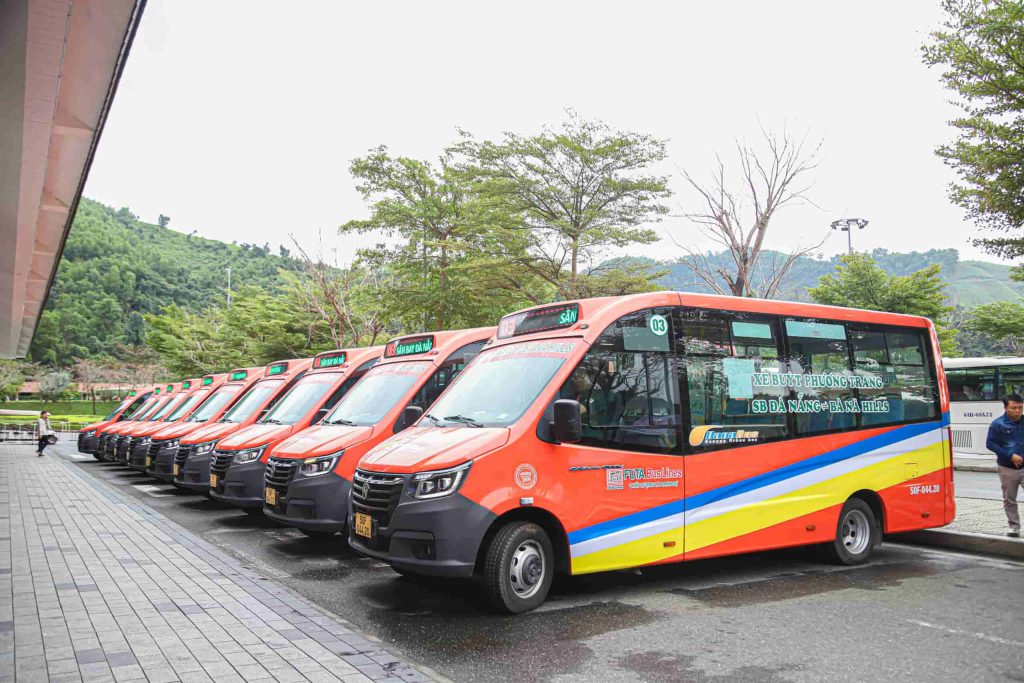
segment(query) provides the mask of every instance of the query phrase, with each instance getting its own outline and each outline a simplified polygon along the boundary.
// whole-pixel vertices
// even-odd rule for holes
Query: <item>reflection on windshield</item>
[[[134,420],[142,417],[152,408],[155,403],[155,399],[151,398],[145,401],[130,414],[127,418],[127,420]]]
[[[241,400],[225,413],[219,422],[226,423],[240,423],[248,419],[254,412],[260,408],[269,397],[279,389],[281,384],[281,380],[263,381],[258,383],[243,396]]]
[[[420,377],[433,368],[432,364],[424,362],[400,362],[378,366],[370,370],[348,393],[324,420],[322,424],[339,424],[368,426],[378,423],[414,385]]]
[[[302,378],[260,422],[274,424],[295,424],[311,409],[320,402],[330,389],[332,384],[338,379],[339,373],[327,373],[323,374],[309,375]]]
[[[147,417],[148,420],[153,421],[158,421],[177,405],[181,398],[182,397],[170,397],[165,399],[157,411]]]
[[[421,426],[478,426],[490,427],[507,426],[515,422],[535,400],[577,345],[575,341],[547,341],[513,344],[483,351],[471,365],[465,369],[450,388],[428,411],[433,419],[421,422]]]
[[[190,396],[182,403],[167,417],[165,421],[172,422],[178,420],[190,410],[209,393],[209,390],[200,390]]]
[[[188,418],[188,422],[204,422],[208,420],[222,408],[238,392],[241,387],[234,385],[227,385],[219,388],[214,393],[195,413]]]

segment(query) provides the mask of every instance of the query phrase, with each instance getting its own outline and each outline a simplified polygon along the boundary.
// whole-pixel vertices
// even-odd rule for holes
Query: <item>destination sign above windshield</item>
[[[569,327],[579,321],[579,304],[573,303],[552,306],[523,312],[511,315],[501,319],[498,329],[498,338],[504,338]]]
[[[386,345],[384,356],[386,358],[423,354],[433,350],[435,341],[433,335],[408,337],[391,341]]]

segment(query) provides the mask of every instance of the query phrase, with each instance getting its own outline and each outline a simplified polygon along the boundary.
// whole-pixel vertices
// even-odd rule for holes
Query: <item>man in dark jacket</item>
[[[997,455],[997,467],[1003,495],[1003,503],[1009,526],[1008,537],[1020,537],[1020,518],[1017,501],[1018,490],[1024,487],[1024,413],[1024,399],[1016,392],[1003,397],[1005,414],[994,420],[989,429],[986,444],[987,448]]]

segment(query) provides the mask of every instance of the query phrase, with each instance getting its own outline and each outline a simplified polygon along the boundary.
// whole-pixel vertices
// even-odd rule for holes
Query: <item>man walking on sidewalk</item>
[[[1024,400],[1018,393],[1011,393],[1004,397],[1005,414],[994,420],[989,429],[986,443],[986,447],[997,455],[997,468],[1003,495],[1003,503],[1009,526],[1008,537],[1020,537],[1020,518],[1017,500],[1018,489],[1024,488],[1024,413]]]
[[[37,454],[39,457],[43,456],[45,447],[51,443],[50,439],[56,435],[51,427],[49,419],[49,411],[42,411],[38,420],[38,434],[39,438]]]

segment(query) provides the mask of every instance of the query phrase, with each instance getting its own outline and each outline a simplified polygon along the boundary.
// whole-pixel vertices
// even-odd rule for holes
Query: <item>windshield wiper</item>
[[[468,417],[460,415],[453,415],[451,416],[446,416],[442,419],[446,421],[461,423],[465,424],[471,427],[482,428],[482,424]]]
[[[437,417],[429,413],[427,413],[423,416],[428,419],[433,423],[437,425],[441,425],[441,420]]]
[[[283,422],[277,419],[266,419],[262,421],[265,424],[278,424],[276,425],[284,424]]]
[[[325,421],[324,424],[338,424],[348,426],[357,426],[356,423],[350,420],[342,418],[337,418],[333,420]]]

